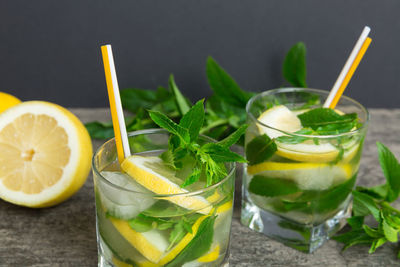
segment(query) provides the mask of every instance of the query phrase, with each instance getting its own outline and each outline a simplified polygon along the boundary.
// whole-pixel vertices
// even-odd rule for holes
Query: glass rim
[[[122,187],[110,182],[107,178],[103,176],[97,168],[95,162],[95,158],[100,152],[107,144],[114,143],[115,147],[115,137],[110,139],[109,139],[97,148],[92,158],[92,169],[95,174],[104,182],[109,185],[119,190],[132,193],[144,195],[148,195],[155,198],[169,198],[179,196],[181,197],[197,195],[207,192],[216,188],[220,185],[227,181],[234,173],[236,169],[236,162],[229,162],[230,169],[227,175],[219,182],[204,188],[197,190],[174,194],[157,194],[146,188],[150,193],[139,192]],[[150,129],[146,129],[133,131],[128,133],[128,138],[130,137],[142,135],[147,134],[156,134],[163,133],[170,134],[167,130],[159,128],[152,128]],[[208,136],[203,135],[199,135],[199,137],[204,138],[209,141],[216,142],[218,141]]]
[[[283,93],[296,92],[307,91],[316,93],[320,94],[324,94],[328,95],[329,91],[318,89],[308,88],[288,87],[273,89],[261,92],[253,96],[249,100],[246,105],[246,114],[254,121],[258,124],[268,128],[285,134],[291,136],[308,138],[329,139],[348,136],[356,134],[367,128],[369,122],[370,116],[368,111],[362,104],[350,97],[343,95],[340,97],[350,101],[354,105],[359,107],[366,115],[365,121],[362,126],[354,130],[348,132],[336,134],[326,135],[310,135],[287,132],[283,130],[276,128],[270,126],[260,121],[250,112],[250,108],[255,101],[259,98],[263,97],[267,95],[272,95],[276,93]]]

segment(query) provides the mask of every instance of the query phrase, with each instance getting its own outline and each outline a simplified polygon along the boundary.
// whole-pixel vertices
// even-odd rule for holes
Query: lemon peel
[[[1,113],[9,108],[21,103],[21,100],[20,100],[16,97],[7,93],[1,92],[0,93],[0,113]]]

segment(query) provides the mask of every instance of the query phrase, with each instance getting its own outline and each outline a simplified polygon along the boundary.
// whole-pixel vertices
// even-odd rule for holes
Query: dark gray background
[[[310,87],[330,90],[365,24],[371,26],[372,43],[348,87],[345,94],[355,98],[368,107],[400,107],[400,93],[397,79],[400,75],[400,21],[399,17],[400,1],[396,0],[241,0],[168,0],[133,0],[119,1],[103,0],[37,1],[0,0],[0,91],[10,92],[23,100],[41,99],[54,102],[69,107],[93,107],[108,106],[100,48],[101,44],[112,43],[120,88],[132,87],[154,89],[159,85],[166,85],[169,74],[173,73],[181,90],[193,100],[208,96],[211,92],[206,81],[205,64],[207,56],[211,55],[235,78],[243,89],[257,91],[280,87],[283,83],[281,67],[285,53],[296,41],[305,41],[308,51],[308,83]]]

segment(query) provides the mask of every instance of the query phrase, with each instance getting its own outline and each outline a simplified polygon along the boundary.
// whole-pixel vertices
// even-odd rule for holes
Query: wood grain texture
[[[67,201],[55,207],[43,209],[30,209],[16,206],[0,200],[0,266],[32,266],[36,267],[59,266],[97,266],[97,250],[95,228],[95,211],[92,175],[90,175],[81,190]],[[311,255],[298,252],[247,228],[241,225],[239,220],[240,212],[240,179],[237,179],[234,219],[232,225],[230,266],[400,266],[400,260],[395,259],[399,245],[386,245],[379,249],[372,255],[368,255],[368,247],[358,246],[341,253],[342,245],[334,241],[329,241]],[[371,185],[381,183],[384,179],[378,163],[376,142],[380,141],[387,145],[400,159],[400,109],[387,110],[383,109],[371,109],[371,121],[365,144],[358,180],[358,184]],[[84,122],[95,120],[107,121],[109,117],[107,109],[70,109]],[[101,143],[95,140],[94,145],[95,150]]]

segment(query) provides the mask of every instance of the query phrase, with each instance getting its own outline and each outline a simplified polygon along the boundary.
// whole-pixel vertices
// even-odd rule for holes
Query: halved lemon
[[[89,173],[92,153],[92,147],[90,137],[86,129],[76,116],[66,109],[58,105],[41,101],[27,101],[8,109],[0,114],[0,198],[15,204],[31,207],[46,207],[58,204],[74,194],[84,183]]]
[[[124,160],[121,165],[121,168],[137,182],[149,190],[157,194],[179,194],[188,193],[189,191],[180,187],[178,184],[179,179],[174,176],[174,172],[167,167],[159,157],[147,157],[132,155]],[[184,208],[204,214],[208,214],[211,209],[211,205],[204,197],[200,196],[180,195],[165,198],[169,201]]]
[[[1,113],[7,109],[20,103],[21,103],[21,100],[20,100],[14,96],[11,95],[3,92],[0,92],[0,113]]]
[[[340,164],[334,165],[323,163],[291,163],[269,162],[265,162],[247,167],[247,172],[251,175],[258,175],[265,176],[265,179],[272,178],[286,179],[294,181],[301,190],[323,190],[327,189],[333,185],[339,184],[351,178],[353,174],[353,169],[350,164]]]

